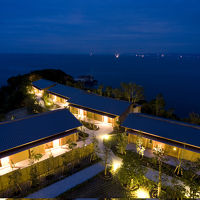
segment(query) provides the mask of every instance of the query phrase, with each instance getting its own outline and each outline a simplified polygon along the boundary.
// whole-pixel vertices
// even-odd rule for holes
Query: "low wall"
[[[34,164],[25,168],[19,169],[20,170],[15,170],[7,174],[0,176],[0,192],[6,191],[6,190],[16,186],[16,184],[20,184],[28,182],[32,181],[31,180],[31,174],[33,170],[34,167],[35,169],[36,175],[38,178],[53,174],[63,170],[67,167],[67,164],[71,163],[75,163],[79,160],[83,159],[89,156],[94,150],[93,144],[80,148],[77,148],[73,150],[56,157],[51,157],[47,159],[40,162]]]

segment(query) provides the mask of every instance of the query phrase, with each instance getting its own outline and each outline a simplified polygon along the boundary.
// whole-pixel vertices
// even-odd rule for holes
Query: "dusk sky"
[[[91,51],[95,53],[133,53],[137,52],[150,53],[168,52],[169,53],[200,53],[200,0],[104,0],[11,0],[0,0],[0,52],[6,53],[88,53]]]

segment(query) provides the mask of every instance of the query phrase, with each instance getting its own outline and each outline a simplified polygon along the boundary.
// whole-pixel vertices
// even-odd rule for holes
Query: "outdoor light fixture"
[[[143,188],[139,188],[136,192],[136,197],[139,198],[150,198],[149,192],[147,190]]]
[[[108,135],[103,135],[102,137],[103,141],[104,139],[107,140],[111,137]]]
[[[173,150],[176,151],[176,147],[174,147]]]
[[[122,163],[121,161],[115,160],[114,160],[112,164],[112,171],[114,172],[118,171],[116,170],[119,169],[121,167]]]

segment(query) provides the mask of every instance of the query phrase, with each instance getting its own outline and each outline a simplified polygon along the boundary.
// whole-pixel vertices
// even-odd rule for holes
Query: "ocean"
[[[91,75],[95,77],[101,85],[117,87],[120,86],[120,82],[134,82],[144,87],[145,95],[146,99],[149,100],[155,97],[158,93],[162,93],[166,101],[167,108],[173,108],[178,116],[185,117],[191,112],[195,112],[200,113],[200,56],[196,55],[183,55],[182,59],[180,55],[174,54],[162,57],[159,55],[144,55],[144,57],[133,55],[121,55],[118,59],[113,55],[64,55],[32,54],[0,54],[0,86],[5,85],[8,78],[15,75],[27,73],[34,70],[50,68],[60,69],[74,77],[81,75]]]

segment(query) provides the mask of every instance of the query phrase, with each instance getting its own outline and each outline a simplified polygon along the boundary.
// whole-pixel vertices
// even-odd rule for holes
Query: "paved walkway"
[[[85,127],[84,126],[84,131],[89,134],[89,138],[87,140],[91,142],[92,140],[92,138],[95,134],[97,141],[98,139],[98,146],[99,150],[98,155],[103,161],[105,156],[104,154],[104,150],[103,137],[104,135],[108,135],[113,132],[113,128],[111,124],[107,123],[100,122],[95,120],[89,120],[90,123],[93,123],[99,127],[99,129],[95,131],[94,130],[90,130]],[[122,159],[118,157],[111,151],[110,152],[108,160],[108,164],[111,165],[115,162],[120,163],[122,163]],[[85,119],[83,120],[87,121],[87,119]]]
[[[105,169],[104,168],[101,163],[97,163],[72,175],[64,179],[53,184],[27,196],[26,198],[54,198],[58,196],[66,191],[71,189],[80,184],[88,180],[93,177]]]

